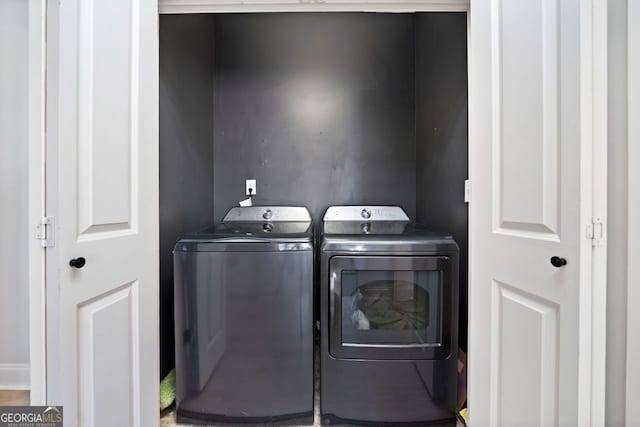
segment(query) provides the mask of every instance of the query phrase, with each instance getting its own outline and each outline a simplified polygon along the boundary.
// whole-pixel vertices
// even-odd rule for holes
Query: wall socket
[[[255,196],[257,193],[257,180],[253,179],[247,179],[246,182],[246,195],[249,196]]]

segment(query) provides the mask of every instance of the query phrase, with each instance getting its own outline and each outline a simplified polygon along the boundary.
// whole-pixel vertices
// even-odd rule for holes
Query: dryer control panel
[[[409,218],[402,208],[398,206],[374,206],[365,205],[361,206],[333,206],[328,208],[323,219],[325,222],[338,221],[356,221],[360,222],[364,221],[368,222],[377,221],[409,221]]]

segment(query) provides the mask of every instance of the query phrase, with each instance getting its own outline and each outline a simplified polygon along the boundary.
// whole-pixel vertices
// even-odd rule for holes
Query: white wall
[[[640,226],[638,222],[640,215],[640,170],[638,166],[640,162],[640,30],[638,23],[640,19],[640,1],[634,0],[628,0],[628,11],[627,30],[628,34],[627,47],[627,168],[628,185],[627,194],[628,229],[627,246],[627,302],[626,381],[625,395],[626,409],[626,421],[628,426],[640,426],[640,420],[640,286]]]
[[[28,50],[28,0],[0,0],[0,276],[0,389],[15,388],[29,388],[29,353],[27,245],[28,234],[27,227],[27,170],[28,106],[27,102]]]
[[[627,0],[609,0],[608,15],[608,93],[609,97],[608,108],[608,246],[607,337],[606,425],[611,427],[624,426],[625,422],[626,353],[627,293],[627,275],[628,257],[627,253],[628,233],[627,224],[628,212],[627,119]]]

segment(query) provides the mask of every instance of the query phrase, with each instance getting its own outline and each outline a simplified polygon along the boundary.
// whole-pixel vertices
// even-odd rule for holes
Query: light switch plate
[[[253,179],[247,179],[246,182],[246,195],[249,196],[255,196],[257,193],[257,180]]]
[[[468,179],[464,181],[464,201],[465,203],[469,203],[471,200],[471,186],[470,179],[469,181]]]

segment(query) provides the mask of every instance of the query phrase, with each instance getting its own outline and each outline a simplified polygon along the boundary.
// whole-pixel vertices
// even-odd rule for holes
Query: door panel
[[[496,389],[500,400],[496,400],[495,416],[499,425],[510,426],[520,425],[523,419],[529,420],[531,425],[550,426],[557,424],[556,408],[557,390],[558,385],[556,368],[559,362],[557,343],[558,333],[558,305],[550,301],[546,301],[535,295],[525,293],[517,287],[494,281],[492,306],[496,308],[492,318],[492,331],[496,331],[496,339],[492,342],[493,348],[492,371],[497,372],[492,389]],[[521,375],[506,375],[514,372],[521,372]],[[532,348],[532,342],[537,346]]]
[[[509,235],[519,235],[535,238],[559,240],[559,172],[558,59],[559,46],[558,29],[558,5],[556,0],[518,2],[494,0],[492,6],[493,10],[492,35],[492,84],[493,136],[492,148],[495,160],[494,191],[495,195],[494,218],[494,227],[499,232]]]
[[[138,308],[138,282],[136,281],[99,296],[78,306],[79,350],[79,370],[82,381],[80,385],[81,408],[83,408],[80,425],[112,426],[117,425],[139,426],[139,414],[134,414],[138,409],[134,402],[139,391],[139,383],[135,372],[139,362],[139,333],[137,319],[139,315]],[[113,410],[100,403],[106,400],[119,409]]]
[[[585,238],[584,218],[590,215],[581,202],[581,195],[590,193],[592,176],[582,174],[592,141],[582,138],[580,123],[581,93],[580,81],[581,21],[581,2],[577,0],[512,2],[504,0],[478,0],[471,3],[470,40],[470,167],[473,192],[470,211],[469,362],[469,406],[472,423],[479,426],[545,425],[575,425],[579,417],[580,384],[585,379],[578,371],[581,356],[590,357],[579,350],[581,329],[581,314],[590,308],[592,302],[579,290],[590,285],[584,271],[589,271],[591,242]],[[558,269],[549,262],[552,256],[564,257],[568,263]]]
[[[137,212],[137,199],[138,105],[138,40],[139,24],[135,18],[139,15],[139,0],[121,0],[105,2],[91,0],[79,2],[78,63],[78,138],[81,142],[78,146],[79,230],[83,239],[100,237],[95,234],[117,231],[134,232]]]
[[[158,104],[157,5],[154,0],[119,0],[106,2],[77,0],[48,1],[48,148],[48,189],[47,210],[57,218],[56,245],[47,254],[48,282],[48,366],[50,402],[65,406],[65,426],[157,425],[158,419],[158,201]],[[70,267],[69,260],[83,256],[87,263],[81,268]]]

